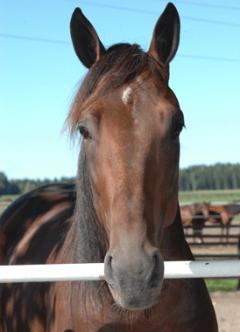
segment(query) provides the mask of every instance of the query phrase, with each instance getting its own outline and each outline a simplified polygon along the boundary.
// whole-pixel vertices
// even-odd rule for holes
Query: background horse
[[[225,230],[226,241],[228,241],[229,237],[229,232],[231,223],[234,217],[238,214],[240,214],[240,204],[236,204],[231,204],[214,205],[210,204],[209,207],[209,222],[213,224],[220,224],[221,226],[221,239],[223,239],[224,231]]]
[[[106,282],[72,282],[29,284],[9,284],[1,286],[1,331],[12,331],[57,332],[61,331],[90,332],[146,332],[174,332],[217,332],[217,324],[212,304],[203,280],[163,280],[164,260],[193,260],[191,252],[185,241],[181,223],[178,201],[179,135],[184,124],[183,115],[175,95],[168,85],[169,65],[178,48],[180,24],[176,8],[169,3],[156,24],[148,53],[144,52],[138,45],[118,44],[105,49],[94,28],[78,8],[74,11],[71,21],[71,34],[75,50],[82,63],[90,69],[76,97],[68,118],[71,133],[79,131],[83,138],[79,160],[76,190],[70,186],[52,186],[41,188],[23,196],[6,211],[1,218],[1,250],[2,264],[104,262]]]
[[[207,203],[192,203],[194,204],[185,205],[181,206],[180,210],[182,222],[183,226],[186,227],[186,231],[191,225],[193,232],[193,240],[195,241],[196,239],[201,242],[203,242],[203,234],[202,234],[205,223],[208,219],[209,215],[209,204]]]

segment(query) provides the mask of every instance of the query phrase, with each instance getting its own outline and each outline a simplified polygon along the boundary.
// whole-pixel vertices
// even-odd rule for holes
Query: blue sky
[[[0,89],[0,171],[4,171],[9,178],[38,178],[68,176],[75,176],[80,145],[73,146],[70,142],[67,133],[62,130],[66,116],[78,85],[86,71],[77,58],[71,45],[69,30],[69,23],[74,7],[79,6],[95,27],[103,43],[107,46],[117,42],[137,42],[146,50],[149,45],[153,28],[167,1],[150,0],[146,1],[74,0],[31,1],[31,0],[12,1],[0,0],[0,39],[1,47],[0,58],[1,62]],[[239,40],[240,30],[240,2],[236,0],[225,1],[221,0],[181,0],[174,2],[178,9],[181,19],[181,38],[179,50],[172,63],[170,85],[176,94],[185,115],[186,127],[181,136],[181,167],[197,164],[212,164],[216,162],[240,162],[240,44]]]

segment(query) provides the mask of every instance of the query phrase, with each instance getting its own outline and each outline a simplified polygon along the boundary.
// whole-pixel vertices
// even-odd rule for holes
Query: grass
[[[179,195],[180,203],[182,204],[191,203],[195,203],[200,202],[198,203],[207,202],[218,202],[231,203],[235,201],[236,202],[240,202],[240,191],[239,189],[237,190],[212,190],[192,191],[180,192]]]
[[[238,279],[206,279],[206,284],[209,291],[210,292],[222,291],[225,292],[232,291],[236,291],[238,283]]]

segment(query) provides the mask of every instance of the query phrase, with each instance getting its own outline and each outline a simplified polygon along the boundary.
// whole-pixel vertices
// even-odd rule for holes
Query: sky
[[[76,6],[80,7],[94,26],[105,46],[120,42],[138,43],[147,51],[155,23],[168,1],[154,0],[143,1],[135,0],[112,1],[108,0],[43,0],[39,1],[27,0],[0,0],[0,169],[10,178],[52,178],[64,176],[75,176],[80,148],[79,144],[72,145],[68,134],[64,127],[64,123],[73,98],[82,79],[87,72],[76,56],[71,43],[69,24],[72,13]],[[240,162],[240,0],[193,0],[179,1],[172,1],[178,9],[181,20],[181,33],[180,46],[170,68],[170,86],[176,94],[185,117],[186,126],[181,135],[181,149],[180,166],[185,167],[198,164],[213,164],[217,162]]]

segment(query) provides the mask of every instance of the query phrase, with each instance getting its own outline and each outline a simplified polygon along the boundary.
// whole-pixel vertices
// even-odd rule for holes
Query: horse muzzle
[[[164,263],[162,258],[158,249],[152,247],[147,253],[143,248],[136,250],[132,249],[128,252],[124,251],[115,251],[114,253],[108,252],[105,257],[104,267],[105,269],[105,277],[114,300],[121,307],[128,310],[142,310],[151,307],[159,302],[160,298],[164,272]]]

